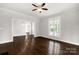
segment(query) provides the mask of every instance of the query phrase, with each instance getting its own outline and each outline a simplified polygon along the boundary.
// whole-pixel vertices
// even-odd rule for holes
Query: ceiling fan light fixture
[[[38,8],[37,11],[42,11],[42,9],[40,8]]]
[[[49,9],[45,8],[44,9],[45,3],[40,3],[36,4],[31,4],[35,7],[37,8],[32,10],[33,11],[37,11],[41,13],[43,10],[47,10]]]

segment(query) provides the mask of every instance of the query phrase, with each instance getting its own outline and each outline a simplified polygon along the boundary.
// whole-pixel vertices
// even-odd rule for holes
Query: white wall
[[[26,25],[29,21],[30,22],[34,23],[35,27],[34,25],[34,35],[37,36],[39,31],[38,30],[38,23],[37,19],[32,18],[30,19],[26,18],[26,19],[15,18],[11,19],[13,20],[13,36],[26,35]]]
[[[77,23],[79,19],[78,15],[79,9],[78,11],[77,7],[70,9],[62,13],[64,14],[60,15],[62,16],[61,21],[61,38],[64,42],[65,41],[72,43],[78,43],[79,45],[79,40],[78,35],[79,37],[78,30],[78,23]]]
[[[41,18],[40,19],[40,32],[38,36],[42,36],[54,39],[61,41],[67,42],[70,43],[79,45],[79,25],[78,27],[79,23],[79,15],[78,17],[79,13],[79,10],[77,6],[77,4],[75,7],[71,8],[68,9],[63,11],[60,13],[53,15],[52,15],[48,17],[43,18],[45,17]],[[48,35],[48,19],[54,17],[55,16],[60,16],[61,18],[60,22],[61,20],[61,37],[59,38],[53,37]]]
[[[38,29],[38,25],[37,27],[38,23],[38,20],[35,18],[31,16],[24,14],[11,10],[3,8],[0,8],[0,44],[3,43],[9,42],[13,41],[13,36],[24,35],[25,35],[25,25],[22,24],[28,21],[36,23],[35,24],[35,30],[36,28],[35,33],[35,37],[37,35]]]
[[[12,23],[11,18],[11,16],[10,18],[7,14],[6,16],[7,12],[6,14],[1,8],[0,10],[0,44],[3,43],[13,41],[12,36],[12,30],[11,25],[12,27],[11,21]]]

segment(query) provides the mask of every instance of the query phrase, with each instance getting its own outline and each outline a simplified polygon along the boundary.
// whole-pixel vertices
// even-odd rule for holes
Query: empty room
[[[77,3],[0,3],[0,55],[79,55],[79,4]]]

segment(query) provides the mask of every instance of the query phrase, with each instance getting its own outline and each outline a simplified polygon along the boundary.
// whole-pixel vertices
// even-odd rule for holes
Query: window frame
[[[59,16],[54,16],[56,17],[49,18],[48,21],[48,35],[52,36],[53,37],[58,37],[59,38],[61,34],[61,17]],[[56,34],[58,32],[55,33],[54,31],[53,33],[57,35],[55,35],[49,34],[51,33],[51,29],[50,26],[51,22],[53,22],[57,20],[59,23],[58,28],[59,26],[58,30],[59,28],[58,33],[59,34]],[[54,26],[53,24],[52,28]],[[57,30],[56,29],[56,31],[57,31]]]

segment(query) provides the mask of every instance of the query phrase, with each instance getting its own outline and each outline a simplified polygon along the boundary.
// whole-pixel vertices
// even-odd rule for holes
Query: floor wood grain
[[[18,36],[14,37],[14,41],[9,43],[3,44],[0,45],[0,51],[4,51],[9,53],[9,55],[79,55],[79,46],[71,44],[64,42],[58,41],[51,39],[43,37],[33,37],[32,35],[27,37],[25,35],[23,36]]]

